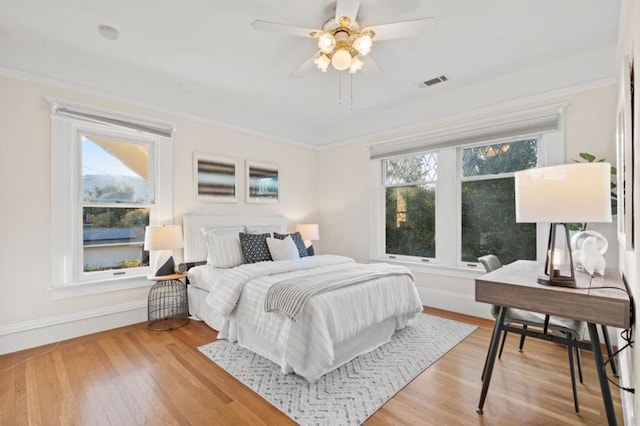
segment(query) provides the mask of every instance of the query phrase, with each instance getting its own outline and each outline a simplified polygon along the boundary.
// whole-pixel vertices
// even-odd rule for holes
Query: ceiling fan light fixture
[[[373,41],[371,35],[367,34],[368,33],[364,33],[355,38],[353,43],[353,47],[363,56],[367,55],[370,51],[372,46]]]
[[[336,45],[336,40],[334,36],[330,33],[324,32],[318,38],[318,48],[324,53],[331,53]]]
[[[352,60],[351,54],[346,50],[341,48],[335,51],[332,56],[331,62],[334,68],[340,71],[345,70],[351,66]]]

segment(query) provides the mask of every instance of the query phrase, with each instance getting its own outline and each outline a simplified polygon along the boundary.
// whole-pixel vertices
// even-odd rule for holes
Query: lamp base
[[[572,288],[576,288],[576,284],[575,280],[570,277],[559,276],[551,277],[547,275],[542,275],[537,278],[537,282],[542,285],[563,287]]]
[[[159,252],[157,256],[153,266],[154,276],[158,277],[159,276],[170,275],[175,273],[175,263],[170,251],[164,250]]]
[[[544,285],[574,288],[576,287],[575,275],[568,228],[567,224],[563,223],[551,223],[550,228],[546,254],[545,266],[543,275],[538,277],[537,282]],[[560,265],[555,265],[556,237],[557,225],[562,225],[564,228],[565,243],[568,251],[568,265],[570,275],[560,275]]]

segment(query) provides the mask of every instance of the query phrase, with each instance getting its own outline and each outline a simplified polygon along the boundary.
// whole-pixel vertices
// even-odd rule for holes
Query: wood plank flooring
[[[292,421],[200,353],[197,347],[215,340],[217,334],[203,323],[191,321],[188,325],[170,332],[150,332],[144,323],[133,325],[16,353],[0,356],[0,425],[290,425]],[[485,320],[426,308],[429,313],[477,324],[479,329],[435,363],[401,391],[367,421],[367,425],[605,425],[606,418],[591,354],[583,350],[584,384],[579,385],[580,413],[574,413],[566,348],[554,344],[528,339],[523,353],[517,353],[518,336],[509,337],[501,362],[497,361],[483,417],[475,412],[481,388],[480,374],[490,337],[492,322]],[[618,389],[612,387],[618,420],[623,423]]]

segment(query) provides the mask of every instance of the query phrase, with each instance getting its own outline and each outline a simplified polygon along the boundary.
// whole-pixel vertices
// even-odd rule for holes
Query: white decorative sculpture
[[[585,231],[575,234],[571,240],[571,246],[575,249],[572,253],[576,268],[584,270],[592,276],[595,272],[603,276],[606,266],[606,262],[603,255],[608,249],[608,243],[605,237],[599,233],[592,231]]]

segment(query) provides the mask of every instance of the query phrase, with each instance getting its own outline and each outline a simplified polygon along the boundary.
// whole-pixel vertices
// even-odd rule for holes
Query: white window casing
[[[150,175],[153,180],[150,184],[151,201],[141,207],[150,208],[150,224],[155,225],[171,223],[173,218],[173,169],[171,136],[175,125],[131,117],[92,107],[87,107],[58,100],[50,100],[52,104],[51,125],[51,218],[52,290],[54,299],[106,292],[149,285],[146,275],[152,272],[149,267],[122,269],[116,274],[112,272],[82,274],[83,227],[82,222],[82,180],[81,135],[85,134],[105,136],[150,146]],[[158,131],[148,131],[152,127]]]
[[[370,255],[373,260],[389,260],[389,256],[385,254],[385,188],[383,184],[383,164],[385,159],[420,153],[437,152],[438,158],[438,180],[436,188],[436,258],[427,263],[416,257],[396,256],[395,261],[406,262],[420,269],[444,271],[447,275],[464,275],[478,267],[461,261],[461,181],[459,149],[466,147],[499,143],[519,139],[534,138],[538,139],[538,167],[565,163],[565,151],[564,112],[567,104],[560,104],[536,109],[493,119],[463,125],[416,136],[387,142],[370,146],[371,215],[372,219],[370,230],[371,240]],[[537,255],[539,259],[543,258],[546,245],[546,235],[545,224],[536,227]]]

